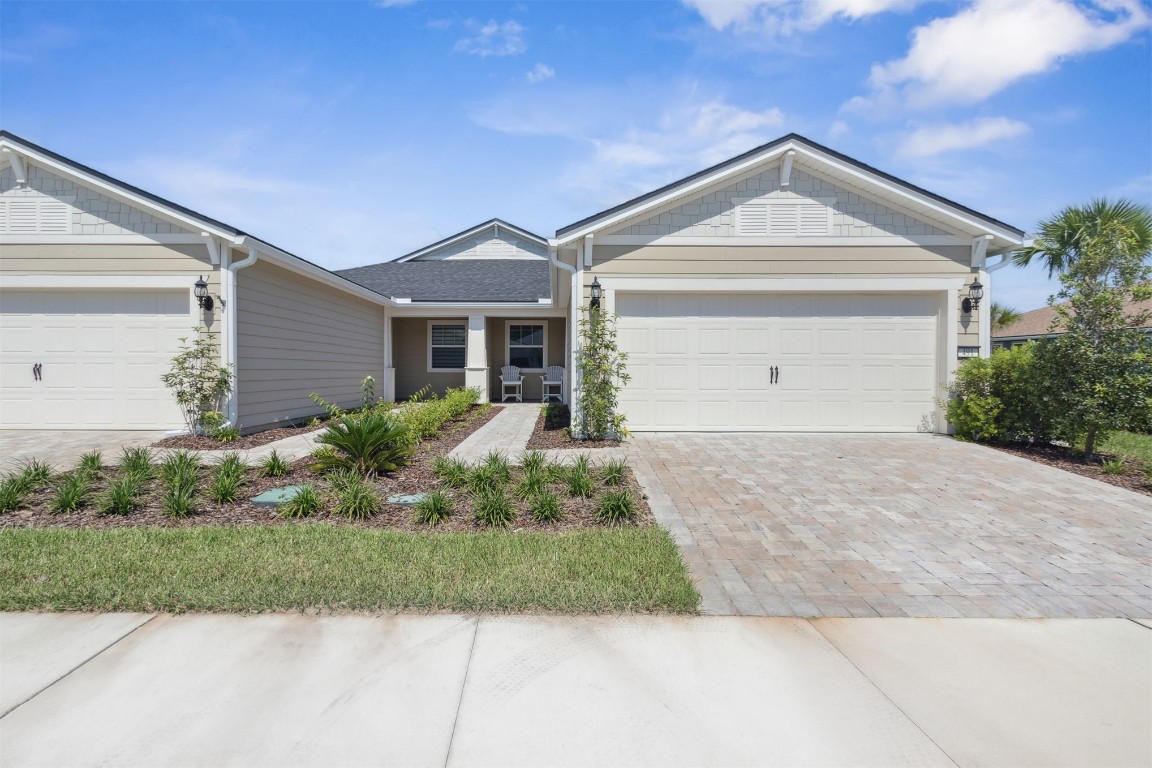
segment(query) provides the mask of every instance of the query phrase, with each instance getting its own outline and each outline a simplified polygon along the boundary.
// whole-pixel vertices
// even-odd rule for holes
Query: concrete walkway
[[[470,435],[452,450],[449,455],[471,464],[481,462],[489,452],[495,451],[514,461],[524,451],[533,431],[541,409],[541,403],[515,403],[509,402],[501,404],[501,411],[485,424]]]
[[[0,766],[369,765],[441,766],[600,765],[1152,766],[1152,629],[1127,620],[816,620],[748,618],[607,617],[301,616],[0,614]]]

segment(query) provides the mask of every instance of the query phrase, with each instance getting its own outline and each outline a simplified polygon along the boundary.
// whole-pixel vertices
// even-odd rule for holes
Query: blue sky
[[[192,3],[5,2],[0,7],[0,125],[32,141],[252,233],[332,269],[389,259],[496,215],[544,235],[608,206],[793,131],[1026,230],[1064,206],[1104,195],[1124,195],[1152,205],[1152,6],[1132,0],[977,0],[968,3],[898,0],[456,3],[452,2]],[[1053,288],[1040,268],[996,272],[995,298],[1021,310],[1042,306]]]

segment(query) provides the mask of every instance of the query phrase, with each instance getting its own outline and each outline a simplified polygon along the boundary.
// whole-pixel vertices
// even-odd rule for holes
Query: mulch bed
[[[253,448],[286,438],[316,431],[325,427],[325,423],[314,424],[304,424],[270,429],[260,432],[241,436],[229,441],[221,441],[205,435],[197,435],[185,434],[166,437],[152,444],[154,448],[193,450],[243,450]]]
[[[241,492],[242,500],[232,504],[216,505],[203,494],[195,514],[176,520],[163,514],[160,502],[161,492],[156,482],[151,483],[141,500],[141,508],[127,515],[102,515],[91,505],[73,513],[55,514],[49,508],[51,492],[39,491],[30,507],[0,517],[0,528],[35,527],[110,529],[150,526],[170,528],[215,525],[292,525],[319,522],[342,525],[412,531],[429,529],[411,522],[412,508],[384,503],[377,514],[364,520],[353,521],[325,511],[304,520],[284,519],[274,509],[255,506],[248,500],[268,489],[310,482],[326,488],[321,475],[310,470],[311,460],[306,457],[295,462],[288,474],[277,478],[260,477],[257,469],[249,470],[247,482]],[[444,428],[439,438],[422,443],[406,468],[371,482],[382,497],[431,491],[441,485],[432,468],[436,457],[447,453],[496,415],[501,407],[495,406],[483,410],[476,408],[469,414]],[[564,516],[555,524],[540,523],[532,520],[525,503],[517,501],[517,517],[508,530],[562,531],[601,526],[593,517],[594,500],[567,498],[566,494],[558,493],[563,500]],[[452,516],[433,530],[470,531],[489,530],[475,521],[466,502],[454,491],[458,501]],[[631,490],[638,503],[637,525],[655,524],[642,490],[630,472],[624,486]],[[96,496],[107,484],[112,469],[106,466],[92,496]],[[201,481],[201,488],[207,488],[207,479]]]
[[[566,431],[570,424],[570,412],[567,406],[550,406],[542,409],[527,445],[528,449],[548,450],[553,449],[573,449],[619,447],[622,442],[615,440],[573,440]]]
[[[1092,461],[1088,461],[1083,454],[1067,447],[1051,445],[995,444],[987,444],[989,447],[1018,456],[1140,493],[1152,496],[1152,480],[1148,479],[1134,462],[1128,461],[1124,472],[1116,474],[1106,472],[1102,465],[1103,461],[1118,458],[1107,454],[1100,454]]]

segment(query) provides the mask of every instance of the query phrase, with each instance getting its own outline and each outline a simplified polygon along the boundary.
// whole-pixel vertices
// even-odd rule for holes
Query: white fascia
[[[259,255],[288,270],[313,279],[337,289],[383,306],[396,306],[396,301],[361,286],[313,264],[250,236],[243,235],[230,240],[235,247],[258,251]]]
[[[432,252],[448,247],[483,231],[494,228],[498,237],[501,225],[498,221],[478,226],[460,233],[442,241],[433,244],[396,259],[393,263],[399,263],[411,261]],[[504,228],[516,234],[539,244],[546,245],[546,241],[533,234],[520,229],[512,225],[504,224]]]

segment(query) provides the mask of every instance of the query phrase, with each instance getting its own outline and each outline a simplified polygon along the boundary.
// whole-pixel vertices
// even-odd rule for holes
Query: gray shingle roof
[[[530,302],[550,298],[549,261],[534,259],[461,259],[433,261],[388,262],[338,271],[340,276],[385,296],[432,302]]]

